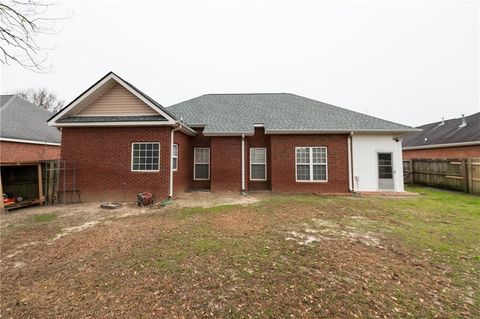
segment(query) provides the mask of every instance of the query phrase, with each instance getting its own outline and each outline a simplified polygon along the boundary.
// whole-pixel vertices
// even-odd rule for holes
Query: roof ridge
[[[427,126],[433,125],[436,124],[438,125],[443,122],[448,123],[446,122],[458,121],[462,119],[462,117],[457,117],[453,118],[445,119],[444,120],[423,124],[419,126],[417,126],[417,128],[421,128]],[[480,112],[478,112],[465,116],[465,119],[468,119],[478,115],[480,115]]]
[[[209,95],[264,95],[283,94],[291,94],[293,93],[283,92],[247,92],[243,93],[207,93],[200,96]]]

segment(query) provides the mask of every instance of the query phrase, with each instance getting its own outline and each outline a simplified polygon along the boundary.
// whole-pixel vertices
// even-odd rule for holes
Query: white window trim
[[[295,147],[295,176],[296,182],[303,183],[327,183],[328,181],[328,150],[326,146],[302,146],[300,147]],[[324,180],[313,180],[313,165],[325,165],[326,169],[326,179]],[[326,162],[325,164],[313,163],[313,148],[320,148],[325,149]],[[298,180],[297,172],[298,174],[297,166],[299,165],[309,165],[310,171],[310,180]],[[300,148],[308,148],[309,150],[309,163],[297,163],[297,149],[299,149]]]
[[[173,171],[178,171],[179,161],[178,163],[179,148],[178,144],[173,144],[175,149],[176,146],[177,151],[177,155],[175,156],[173,152],[172,157],[172,162],[173,164],[173,159],[176,159],[176,168],[173,169]]]
[[[194,154],[193,173],[193,179],[196,180],[210,180],[211,166],[210,164],[211,160],[210,155],[211,155],[209,147],[198,147],[194,148]],[[196,163],[196,150],[199,149],[206,149],[208,150],[209,158],[209,163]],[[196,178],[196,164],[208,164],[208,178]]]
[[[260,148],[256,147],[254,148],[250,148],[250,176],[249,176],[251,181],[267,181],[267,152],[266,148]],[[262,179],[256,179],[252,178],[252,165],[264,165],[265,167],[265,177]],[[252,151],[254,150],[264,150],[265,154],[265,162],[263,163],[253,163],[252,160]]]
[[[160,171],[160,158],[161,146],[159,142],[132,142],[131,145],[131,172],[140,173],[145,173],[158,172]],[[134,149],[134,145],[137,144],[158,144],[159,148],[158,147],[159,153],[159,159],[158,166],[159,168],[156,170],[134,170],[133,167]]]

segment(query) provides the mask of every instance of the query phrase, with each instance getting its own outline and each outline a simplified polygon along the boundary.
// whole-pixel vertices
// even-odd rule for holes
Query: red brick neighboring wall
[[[162,200],[168,197],[169,186],[170,148],[170,127],[89,127],[87,128],[64,128],[62,132],[62,159],[69,161],[76,161],[76,181],[77,187],[81,192],[81,199],[85,201],[102,200],[124,200],[124,193],[127,200],[135,200],[137,193],[148,191],[152,192],[155,200]],[[131,172],[131,142],[160,142],[160,159],[159,172]],[[66,184],[71,186],[71,180]]]
[[[442,148],[423,149],[411,150],[403,150],[403,158],[407,160],[410,159],[419,159],[423,158],[430,159],[453,158],[463,158],[480,157],[480,145],[473,145],[469,146],[466,146]]]
[[[178,146],[178,170],[173,172],[174,180],[174,197],[192,188],[193,174],[193,155],[192,138],[181,132],[177,131],[174,134],[174,141]]]
[[[348,145],[347,143],[348,135],[271,135],[271,177],[272,191],[276,192],[315,193],[319,192],[334,193],[344,193],[348,192]],[[327,146],[328,170],[328,182],[296,182],[295,171],[295,147],[300,147],[303,146]]]
[[[211,137],[211,192],[241,192],[241,182],[242,178],[241,173],[241,137],[238,136],[234,137]]]
[[[0,163],[10,163],[33,162],[41,161],[46,160],[56,160],[60,159],[60,146],[46,145],[24,143],[8,142],[0,141]]]

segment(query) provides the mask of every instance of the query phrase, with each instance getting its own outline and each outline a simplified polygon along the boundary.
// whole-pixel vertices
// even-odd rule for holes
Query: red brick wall
[[[474,145],[470,146],[453,147],[445,148],[424,149],[412,150],[403,150],[403,158],[405,159],[426,158],[430,159],[449,158],[461,158],[480,157],[480,145]]]
[[[271,190],[271,185],[270,181],[271,177],[271,163],[270,140],[270,135],[265,135],[263,128],[256,128],[255,131],[254,136],[250,136],[246,137],[246,170],[245,174],[246,178],[246,190]],[[266,148],[267,156],[267,181],[250,181],[250,148],[258,148]]]
[[[348,192],[348,150],[347,141],[348,135],[271,135],[271,177],[272,191],[277,192],[304,192],[308,193],[325,192],[339,193]],[[326,146],[328,157],[328,182],[296,182],[295,173],[295,147],[300,147],[302,146]]]
[[[186,191],[192,187],[193,175],[193,155],[192,138],[177,130],[174,134],[174,141],[178,146],[178,170],[173,172],[174,178],[174,197],[179,194]]]
[[[211,192],[241,192],[241,137],[235,136],[237,137],[211,137]]]
[[[156,200],[164,200],[168,195],[169,187],[170,127],[119,127],[115,128],[107,127],[103,128],[97,127],[89,128],[64,128],[62,132],[62,159],[69,161],[76,161],[76,181],[77,187],[81,192],[81,200],[86,201],[99,200],[103,201],[110,200],[124,200],[123,192],[128,200],[134,200],[137,193],[148,191],[152,192]],[[160,172],[131,172],[131,142],[160,142]],[[73,187],[67,181],[67,188]]]
[[[9,142],[0,141],[0,163],[8,163],[31,162],[35,162],[45,160],[56,160],[60,159],[60,146],[45,145],[35,144],[21,143]]]

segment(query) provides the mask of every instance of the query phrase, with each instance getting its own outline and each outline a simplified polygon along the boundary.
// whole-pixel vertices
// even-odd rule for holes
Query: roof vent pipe
[[[462,122],[459,126],[459,128],[463,128],[463,127],[467,126],[467,124],[464,114],[462,114]]]
[[[445,124],[444,117],[442,117],[442,120],[440,124],[438,125],[444,125]]]

